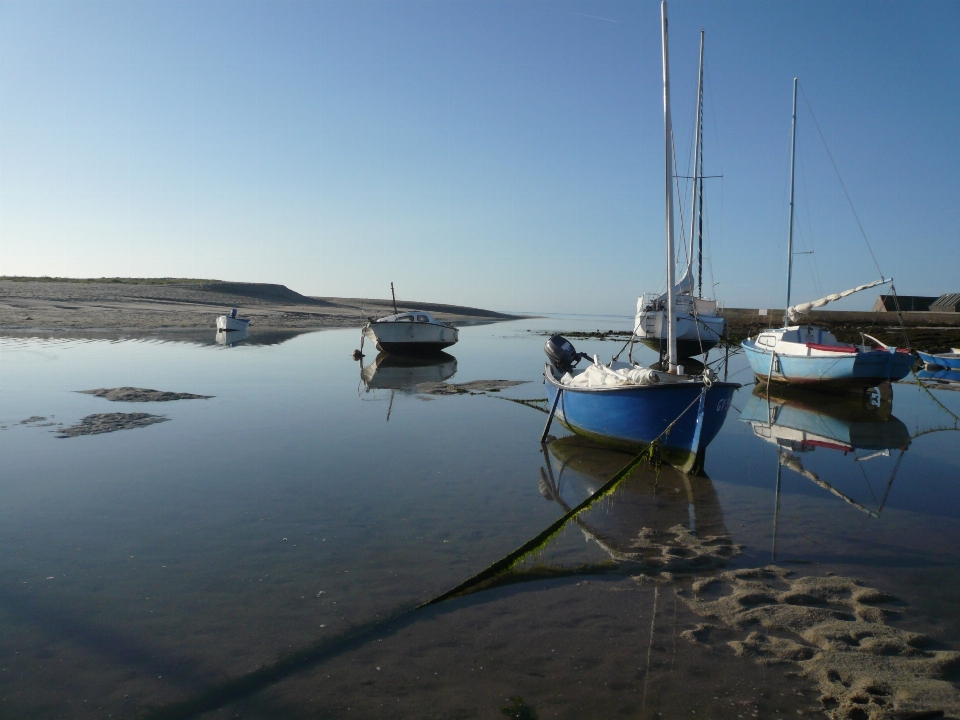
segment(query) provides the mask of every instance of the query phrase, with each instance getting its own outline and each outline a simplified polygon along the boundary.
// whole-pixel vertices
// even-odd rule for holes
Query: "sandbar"
[[[237,282],[214,280],[106,278],[85,280],[60,278],[24,278],[0,277],[0,332],[11,334],[38,333],[125,333],[135,336],[175,335],[215,331],[216,318],[234,308],[251,320],[251,332],[304,332],[328,328],[360,327],[369,319],[393,313],[392,300],[355,298],[310,297],[278,284]],[[516,319],[520,316],[458,305],[427,303],[403,300],[397,303],[398,311],[427,310],[439,320],[458,325],[476,324]]]

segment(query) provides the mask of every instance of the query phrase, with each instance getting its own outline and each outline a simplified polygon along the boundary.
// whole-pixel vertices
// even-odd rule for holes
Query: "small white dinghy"
[[[217,329],[221,331],[245,331],[249,328],[250,318],[242,318],[237,316],[237,308],[232,308],[230,315],[223,315],[218,317],[216,323]]]

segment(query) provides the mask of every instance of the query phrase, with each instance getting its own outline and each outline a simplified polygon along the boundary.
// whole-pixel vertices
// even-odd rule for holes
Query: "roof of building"
[[[942,295],[931,304],[931,309],[942,307],[948,307],[953,308],[960,305],[960,293],[955,293],[951,294],[946,294]]]

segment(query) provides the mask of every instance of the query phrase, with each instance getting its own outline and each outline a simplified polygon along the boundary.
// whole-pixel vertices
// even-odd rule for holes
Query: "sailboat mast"
[[[700,44],[700,59],[699,66],[697,112],[693,187],[695,196],[695,200],[691,217],[697,219],[698,225],[697,237],[698,241],[698,297],[703,297],[702,290],[702,275],[703,271],[702,252],[703,241],[702,237],[703,213],[702,209],[703,195],[702,117],[703,95],[703,67],[704,45],[704,31],[701,29]],[[693,252],[693,241],[691,236],[691,244],[690,263],[692,266]]]
[[[672,127],[669,88],[668,33],[667,6],[666,0],[662,0],[662,38],[663,60],[665,154],[666,218],[667,294],[668,348],[668,372],[676,374],[678,370],[675,305],[675,270],[674,247],[672,141]]]
[[[786,313],[790,306],[791,294],[793,246],[794,211],[794,195],[796,120],[797,93],[798,80],[795,76],[793,87],[793,104],[791,134],[791,158],[790,181],[789,220],[788,245],[787,249],[788,255],[788,274],[784,326],[787,327],[788,321]]]

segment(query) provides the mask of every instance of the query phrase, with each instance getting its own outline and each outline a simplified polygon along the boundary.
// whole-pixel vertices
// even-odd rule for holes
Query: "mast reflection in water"
[[[892,400],[889,394],[881,393],[877,404],[860,397],[821,395],[786,389],[768,392],[767,387],[757,386],[745,405],[740,420],[750,424],[755,436],[777,446],[776,484],[772,557],[776,558],[781,498],[782,468],[788,468],[867,515],[878,519],[885,505],[905,452],[911,444],[911,437],[906,425],[892,414]],[[852,459],[865,479],[864,463],[879,457],[891,457],[891,450],[899,450],[882,496],[872,510],[835,486],[844,476],[831,483],[805,466],[799,454],[813,453],[817,449],[853,455]]]

